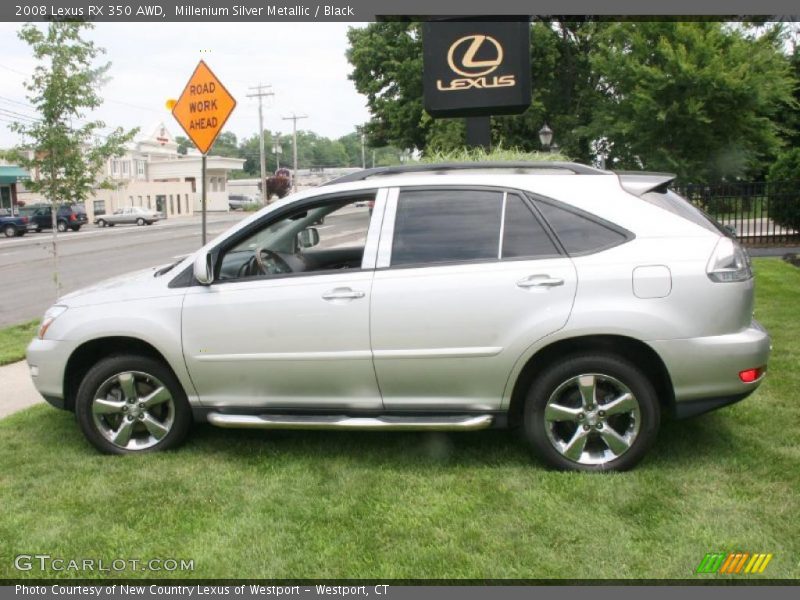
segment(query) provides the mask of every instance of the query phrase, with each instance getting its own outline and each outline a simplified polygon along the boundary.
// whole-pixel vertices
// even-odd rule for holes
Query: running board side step
[[[455,431],[471,431],[485,429],[493,424],[493,415],[419,416],[392,416],[358,417],[339,415],[245,415],[228,414],[212,412],[207,415],[208,422],[216,426],[226,428],[278,429],[327,429],[350,430],[396,430],[401,431],[424,430]]]

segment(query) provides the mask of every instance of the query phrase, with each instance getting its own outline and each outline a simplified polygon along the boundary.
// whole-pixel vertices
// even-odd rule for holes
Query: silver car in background
[[[97,216],[94,220],[95,225],[102,227],[109,226],[114,226],[118,224],[135,224],[140,226],[147,225],[151,225],[161,219],[161,214],[157,211],[140,207],[132,206],[117,209],[111,214]]]
[[[166,449],[181,443],[194,420],[228,428],[469,431],[493,427],[520,427],[538,457],[554,468],[581,470],[625,470],[637,464],[654,441],[663,416],[688,417],[739,401],[755,391],[766,374],[770,337],[752,317],[754,283],[747,254],[727,232],[668,188],[673,175],[608,172],[573,163],[476,163],[369,169],[284,199],[257,212],[182,261],[119,278],[64,296],[47,313],[27,355],[35,386],[51,404],[75,412],[84,435],[102,452],[123,454]]]

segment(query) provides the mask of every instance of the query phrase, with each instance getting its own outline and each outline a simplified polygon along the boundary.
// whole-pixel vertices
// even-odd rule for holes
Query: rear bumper
[[[752,383],[744,383],[738,378],[741,371],[758,367],[766,367],[771,349],[770,337],[764,328],[754,320],[749,327],[736,333],[726,335],[684,339],[651,341],[650,344],[662,358],[671,377],[675,400],[675,411],[678,416],[690,416],[739,401],[753,392],[763,380],[764,375]]]

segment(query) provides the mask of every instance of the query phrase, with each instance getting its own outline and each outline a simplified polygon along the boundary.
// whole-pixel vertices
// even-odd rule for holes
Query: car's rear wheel
[[[149,452],[168,449],[180,444],[186,437],[192,421],[191,410],[183,389],[171,370],[162,363],[151,358],[133,355],[119,355],[104,359],[91,368],[82,381],[76,397],[76,416],[81,429],[88,440],[102,452],[114,454]]]
[[[106,227],[106,221],[103,219],[98,219],[97,221],[97,225],[100,227]]]
[[[524,409],[524,433],[537,455],[551,466],[565,470],[596,471],[622,471],[632,468],[641,460],[656,439],[660,421],[660,408],[655,390],[646,376],[631,363],[619,357],[599,354],[577,354],[556,362],[534,381],[528,393]]]
[[[75,226],[71,226],[70,228],[73,232],[77,232],[80,230],[81,226],[79,225]]]
[[[66,232],[68,228],[66,221],[61,220],[57,222],[57,230],[60,232]]]
[[[3,232],[6,237],[12,237],[16,236],[17,233],[16,228],[12,225],[7,225],[3,228]]]
[[[142,218],[138,218],[136,222],[137,225],[140,226],[144,226],[145,224],[145,220]]]

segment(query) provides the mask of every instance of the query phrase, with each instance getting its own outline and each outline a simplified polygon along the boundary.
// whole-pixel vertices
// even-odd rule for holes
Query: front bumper
[[[750,383],[744,383],[738,378],[741,371],[758,367],[766,367],[771,349],[771,341],[767,331],[754,319],[748,328],[733,334],[685,339],[650,341],[651,345],[663,360],[672,380],[675,400],[675,413],[679,416],[691,416],[739,401],[753,392],[764,379],[764,375]]]
[[[26,356],[34,385],[41,395],[51,404],[59,408],[66,408],[64,400],[64,374],[67,361],[74,348],[72,343],[64,341],[34,338],[29,345],[26,352]]]

